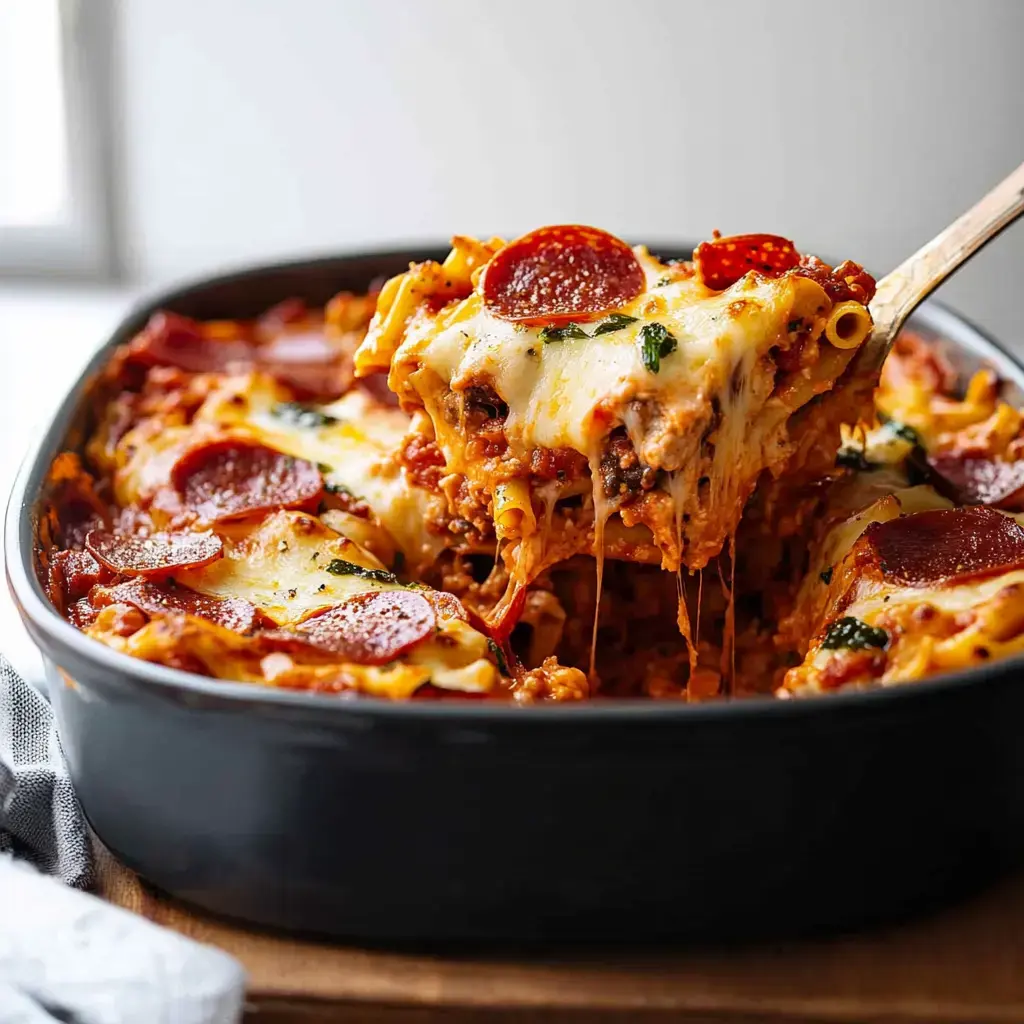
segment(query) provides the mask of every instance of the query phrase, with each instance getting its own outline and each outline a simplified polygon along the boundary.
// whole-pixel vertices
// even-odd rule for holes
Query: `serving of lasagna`
[[[419,263],[365,295],[339,294],[321,311],[289,299],[254,321],[196,321],[165,311],[116,352],[93,387],[89,438],[54,461],[39,530],[41,576],[55,606],[77,629],[127,655],[217,678],[333,693],[421,699],[574,700],[605,697],[697,700],[756,693],[793,697],[843,688],[888,685],[1007,655],[1024,646],[1024,498],[1024,426],[989,370],[961,382],[937,350],[906,334],[877,380],[856,359],[871,331],[872,278],[853,262],[831,267],[775,235],[715,236],[687,262],[665,262],[594,227],[545,227],[511,242],[457,238],[445,261]]]

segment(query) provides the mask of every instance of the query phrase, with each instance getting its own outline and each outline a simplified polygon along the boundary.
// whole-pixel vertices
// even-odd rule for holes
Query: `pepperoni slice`
[[[927,511],[868,526],[864,536],[878,556],[883,576],[888,580],[914,587],[923,587],[939,582],[952,583],[1008,571],[1024,565],[1024,529],[1012,518],[990,508],[979,507],[959,509]]]
[[[296,627],[296,632],[317,648],[335,653],[343,660],[364,665],[381,665],[396,659],[433,634],[437,624],[434,609],[424,595],[415,591],[398,590],[370,592],[357,595],[319,615],[304,621]]]
[[[793,242],[780,236],[765,234],[749,234],[720,238],[701,243],[694,252],[695,266],[703,282],[711,289],[722,290],[732,285],[750,271],[754,270],[769,276],[777,276],[797,266],[801,258]]]
[[[305,301],[295,296],[284,300],[269,309],[260,316],[257,323],[258,328],[261,332],[273,334],[281,330],[283,326],[303,321],[309,314]]]
[[[387,384],[388,374],[384,372],[377,372],[356,380],[355,384],[365,391],[379,403],[387,407],[399,408],[399,401],[397,395],[391,391]]]
[[[111,574],[87,551],[64,550],[56,552],[51,558],[47,570],[47,579],[50,596],[59,607],[64,607],[69,604],[84,598],[95,584],[109,580]]]
[[[101,530],[91,530],[85,539],[85,546],[97,561],[115,573],[132,576],[151,577],[165,575],[174,570],[204,566],[220,558],[223,552],[223,544],[219,537],[211,533],[156,533],[149,536],[121,535]]]
[[[252,633],[260,623],[261,617],[256,607],[243,599],[235,598],[222,599],[200,594],[185,587],[171,583],[164,586],[158,586],[147,580],[137,578],[117,585],[106,592],[104,596],[107,602],[113,604],[128,604],[149,615],[165,613],[182,613],[205,619],[232,631],[245,634]]]
[[[283,333],[256,349],[256,365],[299,393],[300,397],[336,398],[344,394],[352,382],[353,370],[351,355],[331,343],[322,330]]]
[[[219,522],[279,508],[315,509],[323,493],[323,478],[318,468],[306,460],[293,457],[259,444],[236,440],[215,442],[186,452],[173,467],[171,474],[172,483],[181,494],[185,505],[206,521]]]
[[[645,289],[644,273],[633,251],[625,242],[599,229],[578,225],[562,225],[537,229],[512,242],[496,254],[485,267],[481,282],[481,290],[486,308],[500,318],[529,325],[555,325],[594,319],[626,304],[636,298]]]
[[[206,337],[200,323],[187,317],[168,312],[159,312],[153,315],[142,332],[134,338],[129,347],[131,357],[136,361],[151,365],[172,366],[187,372],[218,372],[234,365],[244,368],[252,363],[253,347],[242,338],[224,339]]]
[[[957,503],[971,505],[987,505],[1005,508],[1024,508],[1024,461],[1010,462],[999,459],[964,457],[954,454],[940,454],[928,457],[928,464],[936,489]]]

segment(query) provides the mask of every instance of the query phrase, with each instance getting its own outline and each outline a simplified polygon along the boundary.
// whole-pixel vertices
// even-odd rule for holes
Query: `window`
[[[107,139],[101,53],[107,10],[101,0],[0,0],[0,275],[33,276],[47,275],[104,277],[109,273],[111,254],[103,146]]]

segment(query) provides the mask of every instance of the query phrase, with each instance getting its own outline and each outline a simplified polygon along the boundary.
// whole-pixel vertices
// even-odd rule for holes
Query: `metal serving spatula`
[[[869,307],[874,323],[873,332],[863,351],[861,365],[866,369],[879,370],[897,333],[915,307],[951,274],[1024,212],[1024,162],[976,204],[879,282],[875,296]]]

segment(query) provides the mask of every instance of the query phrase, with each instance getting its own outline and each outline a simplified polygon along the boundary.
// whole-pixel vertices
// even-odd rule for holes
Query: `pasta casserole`
[[[253,321],[199,321],[162,311],[114,355],[93,385],[90,436],[54,460],[39,529],[39,571],[54,605],[77,629],[127,655],[212,677],[307,690],[395,699],[576,700],[610,697],[698,700],[767,693],[790,699],[835,689],[892,685],[1017,652],[1024,618],[1024,426],[989,370],[962,382],[937,348],[905,332],[878,379],[857,358],[872,331],[873,278],[852,261],[831,266],[772,235],[714,236],[686,262],[667,261],[595,228],[564,224],[535,230],[511,242],[456,237],[445,260],[420,263],[362,295],[339,293],[321,310],[287,299]]]

